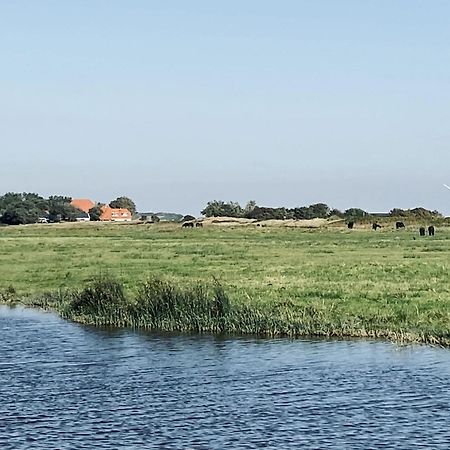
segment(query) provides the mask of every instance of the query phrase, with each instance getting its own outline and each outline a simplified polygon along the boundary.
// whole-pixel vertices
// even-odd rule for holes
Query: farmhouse
[[[132,216],[131,212],[127,209],[123,208],[111,208],[108,204],[101,207],[102,213],[100,217],[100,221],[126,222],[130,221],[132,220]]]

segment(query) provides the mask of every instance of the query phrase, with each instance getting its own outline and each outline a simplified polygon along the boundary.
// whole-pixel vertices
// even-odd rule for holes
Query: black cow
[[[435,230],[434,225],[433,227],[432,225],[428,227],[428,235],[430,236],[434,236],[435,234]]]
[[[197,227],[203,227],[203,223],[199,222],[198,221],[195,225],[195,227],[199,228]]]
[[[397,221],[395,227],[396,225],[396,230],[403,228],[405,228],[405,226],[403,222]]]
[[[354,222],[351,221],[350,223],[349,221],[347,225],[348,229],[353,229],[354,225]]]
[[[182,225],[183,228],[192,228],[194,227],[194,223],[192,222],[184,222]]]
[[[377,223],[373,223],[372,225],[372,229],[376,231],[378,228],[382,228],[380,227],[382,226]]]
[[[420,227],[419,230],[420,237],[421,236],[425,236],[425,231],[426,231],[424,227]]]

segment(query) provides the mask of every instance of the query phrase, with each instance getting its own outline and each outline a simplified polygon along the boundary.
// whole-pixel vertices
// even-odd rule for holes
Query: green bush
[[[71,300],[68,305],[67,312],[73,315],[113,315],[127,308],[128,302],[125,296],[124,291],[123,284],[116,279],[108,277],[97,277],[90,284],[80,291],[73,292]]]

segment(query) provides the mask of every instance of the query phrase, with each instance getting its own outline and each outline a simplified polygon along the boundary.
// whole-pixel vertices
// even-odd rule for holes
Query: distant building
[[[139,212],[141,213],[137,213],[137,214],[142,221],[151,221],[155,222],[159,221],[164,222],[180,222],[183,217],[183,215],[182,214],[163,212]]]
[[[100,221],[126,222],[132,221],[132,216],[131,212],[127,209],[123,208],[112,208],[108,205],[104,205],[101,209],[102,213],[100,217]]]
[[[137,213],[138,217],[139,215],[139,220],[144,222],[153,223],[160,222],[160,218],[155,214],[151,212],[145,213]]]
[[[90,216],[88,212],[85,212],[80,210],[80,212],[76,214],[75,220],[78,222],[86,222],[90,221]]]
[[[94,207],[96,205],[95,204],[92,200],[88,199],[72,199],[72,200],[70,204],[74,207],[86,213],[88,213],[90,209]]]

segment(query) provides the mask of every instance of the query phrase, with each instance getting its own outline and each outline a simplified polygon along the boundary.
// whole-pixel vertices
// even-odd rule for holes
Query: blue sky
[[[442,0],[347,0],[223,1],[79,0],[0,0],[0,191],[33,191],[45,195],[59,193],[107,202],[121,194],[134,198],[140,210],[174,211],[198,214],[209,199],[245,201],[252,199],[265,206],[297,206],[321,201],[338,208],[359,207],[372,211],[423,206],[450,214],[450,192],[441,185],[450,182],[450,26],[450,2]]]

